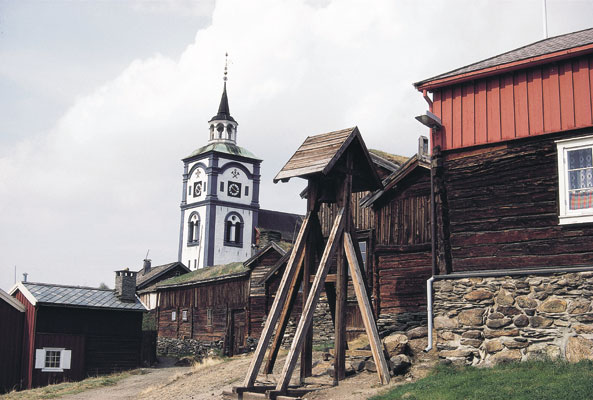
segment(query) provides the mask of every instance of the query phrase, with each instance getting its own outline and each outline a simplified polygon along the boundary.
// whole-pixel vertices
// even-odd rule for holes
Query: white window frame
[[[171,314],[171,321],[176,321],[177,319],[177,313],[176,311],[172,311]]]
[[[63,372],[63,371],[71,368],[71,355],[72,351],[62,348],[45,347],[41,349],[36,349],[35,362],[35,369],[41,369],[42,372]],[[60,365],[58,368],[45,366],[46,353],[50,351],[55,351],[60,352]]]
[[[584,223],[588,223],[593,222],[593,208],[589,208],[576,210],[570,210],[568,203],[569,199],[568,192],[568,177],[567,154],[568,151],[591,147],[593,149],[593,135],[569,139],[565,139],[556,141],[557,147],[558,171],[559,187],[559,224],[562,225]]]
[[[186,310],[182,310],[182,321],[188,321],[188,311]]]

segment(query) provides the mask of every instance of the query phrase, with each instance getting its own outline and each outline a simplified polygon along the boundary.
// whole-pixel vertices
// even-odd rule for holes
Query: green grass
[[[514,364],[506,364],[488,368],[439,366],[427,377],[416,382],[399,386],[382,395],[372,397],[371,400],[394,400],[398,399],[415,400],[458,400],[462,399],[515,400],[574,400],[593,399],[593,361],[584,361],[574,364],[558,361],[534,361]]]
[[[14,391],[0,397],[4,400],[36,400],[57,398],[66,395],[79,393],[87,390],[116,385],[119,381],[132,375],[145,374],[144,370],[139,369],[137,370],[128,371],[96,377],[92,377],[78,382],[67,382],[56,384],[34,389],[20,391],[18,392]]]
[[[234,262],[232,263],[202,268],[176,277],[173,277],[158,283],[157,286],[164,286],[174,284],[196,282],[221,277],[228,275],[247,272],[249,269],[245,267],[242,262]]]
[[[315,344],[312,346],[312,350],[315,351],[325,351],[329,349],[333,349],[334,347],[334,341],[326,341],[324,342]]]

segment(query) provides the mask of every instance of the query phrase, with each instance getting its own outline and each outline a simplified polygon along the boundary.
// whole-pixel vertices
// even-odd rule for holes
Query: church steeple
[[[224,76],[223,80],[224,82],[223,91],[217,114],[208,122],[210,130],[209,143],[218,142],[223,142],[236,144],[236,138],[237,126],[238,124],[230,114],[227,91],[228,59],[228,54],[227,52],[225,63]]]

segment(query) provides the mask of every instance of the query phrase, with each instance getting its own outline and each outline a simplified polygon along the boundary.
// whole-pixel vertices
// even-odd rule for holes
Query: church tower
[[[238,124],[230,114],[227,91],[227,66],[225,65],[223,92],[217,114],[209,122],[208,142],[183,160],[184,166],[179,248],[179,260],[192,270],[208,266],[247,260],[251,255],[251,251],[255,238],[255,229],[257,225],[259,208],[260,160],[247,150],[237,145],[237,130]]]

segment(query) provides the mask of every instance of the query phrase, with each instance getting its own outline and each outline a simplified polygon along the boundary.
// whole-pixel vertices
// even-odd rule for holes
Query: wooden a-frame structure
[[[383,385],[389,382],[390,375],[370,303],[364,275],[361,270],[362,260],[358,243],[353,239],[354,233],[351,209],[351,193],[382,188],[358,128],[354,128],[308,137],[275,178],[274,183],[296,177],[307,179],[307,214],[296,240],[242,387],[236,387],[232,390],[236,398],[289,398],[303,392],[287,389],[300,352],[301,358],[301,378],[311,376],[312,362],[312,322],[315,309],[324,283],[330,306],[335,302],[335,335],[334,384],[345,377],[346,323],[345,318],[348,276],[348,267],[380,380]],[[271,373],[301,282],[305,301],[295,335],[280,378],[276,386],[255,386],[255,381],[264,358],[267,347],[276,329],[276,334],[268,355],[265,373]],[[325,247],[318,216],[320,206],[322,202],[337,203],[339,209]],[[336,274],[328,277],[330,265],[335,254]]]

